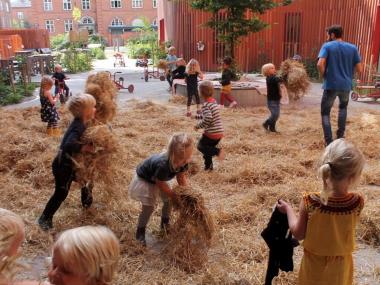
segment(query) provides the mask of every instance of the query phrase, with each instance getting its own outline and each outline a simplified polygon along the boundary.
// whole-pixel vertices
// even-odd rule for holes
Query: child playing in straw
[[[221,120],[220,113],[217,102],[213,97],[214,90],[212,82],[208,81],[204,81],[200,83],[199,88],[200,93],[205,102],[202,107],[202,111],[201,114],[197,115],[196,118],[202,120],[195,126],[195,130],[202,128],[204,129],[204,133],[198,143],[198,149],[203,155],[205,167],[205,170],[213,170],[213,164],[212,157],[217,155],[219,159],[224,159],[224,150],[220,148],[216,147],[220,141],[223,137],[224,129]]]
[[[191,160],[193,149],[193,141],[191,137],[184,133],[173,134],[170,140],[166,152],[153,155],[144,161],[137,167],[135,175],[128,188],[130,198],[142,202],[142,210],[139,216],[136,235],[136,239],[146,246],[145,235],[146,227],[153,212],[159,195],[163,201],[161,221],[161,229],[165,231],[169,225],[169,220],[171,209],[169,198],[176,199],[176,195],[172,190],[168,182],[176,177],[177,181],[180,186],[187,186],[187,179],[185,173],[188,168],[188,164]]]
[[[74,117],[74,119],[68,128],[62,140],[59,151],[52,164],[54,179],[55,177],[55,191],[54,193],[48,202],[42,214],[38,220],[39,225],[43,230],[47,230],[53,227],[52,221],[53,216],[67,196],[72,182],[74,180],[75,174],[72,158],[73,155],[82,151],[85,152],[93,152],[93,146],[89,145],[82,145],[80,142],[81,137],[86,129],[86,125],[95,117],[95,106],[96,102],[93,96],[86,94],[78,94],[78,95],[71,97],[68,102],[67,107]],[[83,187],[81,190],[81,200],[83,207],[87,208],[91,206],[92,202],[92,196],[91,189],[87,187]]]
[[[299,285],[319,284],[330,284],[349,285],[353,284],[353,260],[352,255],[355,245],[355,228],[364,204],[363,196],[349,191],[358,183],[364,164],[364,157],[358,149],[343,139],[337,139],[327,147],[322,157],[319,172],[323,182],[323,188],[321,193],[306,194],[301,201],[299,208],[300,213],[298,219],[292,207],[281,199],[276,207],[282,212],[287,214],[289,227],[295,238],[299,240],[303,239],[304,253],[299,273]]]
[[[50,282],[55,285],[100,285],[115,284],[112,282],[116,271],[120,253],[120,248],[119,241],[111,230],[103,226],[84,226],[77,228],[67,230],[61,234],[53,246],[52,259],[52,263],[48,273],[48,277]]]
[[[187,85],[187,94],[188,98],[187,103],[187,111],[186,115],[191,118],[191,105],[193,96],[194,96],[196,101],[197,107],[197,113],[200,113],[200,100],[198,90],[198,78],[203,79],[203,75],[200,69],[200,66],[198,61],[194,59],[191,59],[187,65],[186,68],[185,81]]]
[[[263,123],[263,126],[266,131],[276,132],[276,123],[280,115],[280,99],[281,101],[280,84],[283,80],[278,76],[276,76],[276,70],[274,64],[269,63],[262,66],[262,74],[266,76],[267,94],[267,105],[269,110],[271,114],[269,118]]]
[[[59,116],[55,106],[57,99],[53,97],[51,93],[51,89],[53,85],[53,80],[47,76],[43,76],[41,80],[40,94],[41,112],[41,118],[42,122],[47,122],[47,132],[48,136],[60,136],[60,130],[58,127]]]
[[[234,108],[237,104],[237,103],[231,94],[232,84],[231,86],[231,81],[233,77],[233,74],[230,68],[232,63],[232,58],[230,57],[225,57],[223,60],[223,65],[222,78],[220,82],[222,86],[221,91],[220,103],[220,107],[223,108],[225,99],[230,102],[230,103],[229,107]]]

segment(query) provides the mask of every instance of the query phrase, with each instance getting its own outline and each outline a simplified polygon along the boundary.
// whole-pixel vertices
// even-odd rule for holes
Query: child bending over
[[[130,198],[142,202],[142,210],[139,216],[136,235],[136,239],[146,246],[145,235],[146,227],[153,212],[159,195],[163,202],[161,221],[161,229],[165,231],[168,229],[171,210],[171,206],[169,198],[176,199],[176,195],[172,190],[168,182],[176,177],[177,181],[180,186],[187,186],[187,179],[185,173],[188,168],[188,164],[191,160],[193,151],[193,141],[191,137],[183,133],[173,134],[170,140],[166,152],[153,155],[144,161],[137,167],[135,175],[128,188]]]
[[[103,226],[84,226],[64,231],[53,246],[52,257],[52,263],[48,273],[48,277],[50,282],[55,285],[102,285],[115,284],[112,282],[116,271],[120,253],[120,248],[119,241],[111,230]]]
[[[58,98],[53,97],[51,93],[51,89],[53,85],[52,79],[44,75],[41,80],[40,95],[41,111],[41,118],[42,122],[47,122],[47,132],[48,136],[60,136],[60,129],[58,128],[59,116],[55,105]]]
[[[266,131],[276,132],[276,123],[280,115],[280,101],[281,99],[280,86],[279,84],[283,81],[281,77],[276,76],[276,71],[275,66],[271,62],[262,66],[262,74],[266,76],[267,94],[267,105],[269,110],[271,114],[269,118],[263,123],[263,126]]]
[[[203,75],[200,69],[200,66],[198,61],[194,59],[191,59],[187,65],[186,68],[185,81],[187,85],[187,94],[188,98],[187,103],[187,111],[186,115],[191,118],[191,106],[193,95],[195,99],[197,106],[197,113],[201,112],[200,111],[200,100],[198,90],[198,76],[201,80],[203,79]]]
[[[213,97],[214,88],[212,82],[208,81],[204,81],[200,83],[199,88],[200,93],[205,102],[204,102],[202,106],[202,110],[201,114],[197,115],[196,118],[202,120],[195,126],[195,130],[202,128],[204,129],[204,132],[200,140],[199,140],[197,148],[203,155],[205,167],[205,170],[213,170],[213,164],[212,157],[217,155],[219,159],[224,159],[224,153],[223,149],[217,147],[218,144],[223,137],[224,130],[221,119],[218,105]]]
[[[67,107],[74,117],[74,119],[68,128],[62,140],[58,153],[53,162],[52,166],[55,183],[55,190],[38,221],[39,224],[42,229],[47,230],[53,227],[52,221],[53,216],[67,196],[72,182],[75,177],[74,165],[72,159],[73,155],[82,151],[87,152],[93,152],[93,146],[89,145],[83,145],[79,142],[86,128],[86,125],[95,117],[95,106],[96,102],[93,96],[86,94],[79,94],[70,98]],[[83,207],[87,208],[91,206],[92,202],[92,196],[91,189],[87,187],[83,187],[81,190],[81,200]]]
[[[225,99],[230,102],[230,103],[229,107],[233,108],[238,104],[232,96],[231,91],[232,88],[231,81],[233,77],[233,74],[230,68],[232,63],[232,58],[230,57],[225,57],[223,60],[223,64],[222,68],[223,68],[222,74],[222,78],[220,82],[222,86],[221,91],[220,103],[220,107],[223,108]]]
[[[323,181],[323,190],[319,193],[305,194],[299,208],[300,213],[298,218],[289,203],[280,200],[277,207],[280,211],[287,214],[289,227],[295,238],[299,240],[303,239],[304,253],[299,273],[299,285],[328,284],[353,285],[353,259],[352,254],[355,247],[355,228],[364,204],[363,197],[359,194],[350,192],[358,183],[364,164],[364,158],[361,152],[351,144],[342,139],[337,139],[327,147],[322,157],[319,173]]]

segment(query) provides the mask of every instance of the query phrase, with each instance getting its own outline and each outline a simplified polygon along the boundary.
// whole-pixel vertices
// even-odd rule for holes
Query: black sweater
[[[227,68],[222,71],[222,78],[220,82],[222,86],[225,86],[231,84],[231,81],[233,77],[233,74],[231,70]]]
[[[267,91],[267,100],[270,101],[280,101],[281,97],[280,91],[279,84],[280,83],[283,81],[282,78],[275,75],[271,75],[271,76],[266,77]]]
[[[185,78],[185,74],[186,66],[178,66],[172,73],[172,78],[175,79],[183,79]]]

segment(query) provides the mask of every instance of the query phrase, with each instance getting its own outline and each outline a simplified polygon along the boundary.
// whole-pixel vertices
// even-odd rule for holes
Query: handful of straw
[[[161,69],[165,69],[163,70],[167,69],[167,61],[162,59],[160,60],[159,60],[157,64],[157,68]]]
[[[280,74],[285,80],[285,84],[289,93],[289,97],[293,100],[297,100],[304,96],[308,90],[310,86],[310,80],[305,69],[303,64],[297,61],[289,59],[282,62],[280,68]]]
[[[203,198],[201,194],[193,191],[190,187],[177,187],[172,190],[177,193],[178,201],[174,208],[178,213],[175,222],[171,228],[169,236],[168,235],[169,240],[167,245],[164,249],[164,252],[171,261],[174,264],[188,272],[193,272],[201,268],[207,260],[207,254],[212,242],[214,231],[214,225],[213,220],[209,212],[205,206]]]

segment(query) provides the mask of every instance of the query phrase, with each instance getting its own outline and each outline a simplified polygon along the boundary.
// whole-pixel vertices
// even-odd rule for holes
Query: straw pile
[[[289,96],[291,100],[297,100],[304,96],[310,87],[310,80],[305,69],[304,65],[300,62],[288,59],[281,63],[280,70],[279,74],[285,79],[285,84],[289,92]]]
[[[202,195],[193,191],[190,187],[175,187],[174,191],[178,196],[178,203],[175,207],[175,210],[178,211],[175,223],[170,230],[169,239],[164,251],[167,256],[172,262],[176,266],[181,268],[188,272],[194,272],[202,267],[207,261],[207,255],[212,239],[214,232],[214,226],[212,218],[204,204],[204,201]]]
[[[160,59],[157,64],[157,68],[160,69],[166,70],[167,68],[167,61],[162,59]]]
[[[220,110],[226,133],[220,145],[226,150],[226,159],[221,163],[214,161],[215,170],[210,173],[202,171],[203,158],[196,149],[193,156],[194,166],[189,179],[194,189],[202,189],[201,194],[214,221],[215,228],[211,245],[208,249],[207,259],[199,270],[188,272],[168,261],[171,255],[161,254],[162,245],[168,242],[156,236],[160,226],[160,208],[153,214],[147,228],[148,248],[143,250],[134,239],[136,224],[141,208],[140,204],[126,198],[127,188],[135,172],[136,166],[151,154],[160,153],[166,146],[170,134],[183,130],[198,140],[202,133],[193,131],[194,120],[184,117],[182,105],[172,103],[160,105],[151,102],[141,103],[131,101],[115,115],[112,125],[112,136],[117,137],[118,151],[112,160],[114,169],[112,191],[103,190],[103,183],[95,182],[94,204],[89,210],[83,211],[81,207],[79,185],[73,183],[67,199],[61,206],[54,219],[55,232],[51,234],[40,231],[34,222],[41,213],[54,188],[54,181],[51,171],[51,164],[57,151],[60,141],[46,136],[46,125],[40,121],[39,108],[12,111],[1,109],[0,124],[2,131],[0,138],[0,206],[9,209],[22,216],[26,221],[26,241],[23,247],[24,256],[30,259],[40,256],[48,256],[55,234],[69,228],[90,224],[100,224],[110,227],[120,240],[122,256],[118,274],[113,285],[147,284],[263,284],[269,251],[260,234],[268,222],[273,206],[279,198],[287,199],[297,210],[303,192],[319,191],[323,185],[316,175],[315,164],[324,149],[320,117],[320,106],[294,109],[283,107],[278,124],[279,134],[266,133],[260,126],[268,115],[268,108],[259,108],[232,110],[228,109]],[[379,245],[380,187],[368,183],[378,178],[380,171],[379,133],[361,120],[363,112],[357,112],[352,108],[348,118],[346,137],[357,145],[365,155],[366,163],[362,181],[357,190],[365,196],[365,204],[357,232],[358,245],[376,253]],[[379,275],[372,274],[380,265],[369,260],[365,264],[355,262],[355,283],[360,284],[372,284],[380,284]],[[302,246],[295,249],[295,273],[282,273],[272,284],[295,285],[302,254]],[[368,111],[371,122],[380,121],[380,111]],[[174,212],[173,221],[177,221],[180,212]],[[335,108],[330,117],[336,118],[337,113]]]

